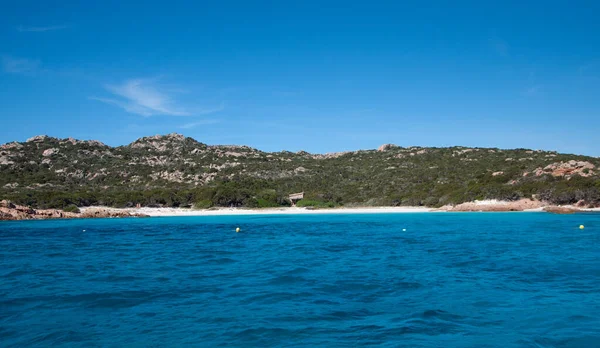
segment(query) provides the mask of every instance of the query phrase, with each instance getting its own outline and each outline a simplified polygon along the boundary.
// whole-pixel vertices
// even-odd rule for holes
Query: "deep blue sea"
[[[0,222],[0,346],[151,347],[175,346],[300,347],[352,347],[357,346],[420,347],[600,347],[600,214],[555,215],[542,213],[411,213],[397,214],[194,217]]]

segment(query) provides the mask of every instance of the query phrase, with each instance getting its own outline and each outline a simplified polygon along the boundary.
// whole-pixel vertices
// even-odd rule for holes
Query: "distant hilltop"
[[[111,147],[94,140],[61,139],[43,135],[33,137],[24,142],[12,142],[0,146],[0,198],[39,208],[63,208],[70,205],[147,206],[231,206],[264,207],[289,205],[288,194],[296,192],[305,192],[304,204],[315,206],[396,206],[401,205],[437,207],[479,200],[512,200],[525,199],[542,200],[555,204],[600,205],[600,158],[537,150],[457,147],[402,147],[387,143],[376,149],[314,155],[304,151],[265,152],[246,146],[224,145],[207,145],[178,133],[142,137],[126,146]]]

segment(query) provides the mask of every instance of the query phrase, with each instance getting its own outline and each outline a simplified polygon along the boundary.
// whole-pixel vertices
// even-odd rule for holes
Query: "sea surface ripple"
[[[387,347],[600,347],[600,214],[555,215],[542,213],[422,213],[414,214],[318,215],[197,217],[0,222],[0,346],[141,347],[155,346],[330,347],[378,346]]]

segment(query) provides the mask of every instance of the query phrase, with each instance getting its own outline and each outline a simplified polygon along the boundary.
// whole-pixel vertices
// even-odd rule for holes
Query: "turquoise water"
[[[208,346],[272,347],[326,346],[447,347],[600,347],[600,214],[558,215],[539,213],[429,213],[413,214],[201,217],[0,222],[0,347],[57,345],[87,347]],[[242,233],[233,232],[238,225]]]

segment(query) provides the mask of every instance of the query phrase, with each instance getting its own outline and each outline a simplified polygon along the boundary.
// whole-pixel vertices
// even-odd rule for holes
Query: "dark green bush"
[[[337,205],[333,202],[328,202],[313,200],[305,199],[301,199],[303,200],[298,201],[296,205],[298,207],[306,207],[325,208],[332,208],[336,206]]]
[[[268,200],[261,198],[259,198],[255,201],[257,201],[257,207],[262,208],[277,207],[279,207],[282,206],[275,201]]]
[[[74,204],[70,204],[62,209],[64,212],[77,213],[77,214],[80,213],[80,209],[75,205]]]
[[[199,209],[207,209],[212,207],[213,205],[211,200],[207,200],[206,199],[198,201],[194,204],[194,208]]]

